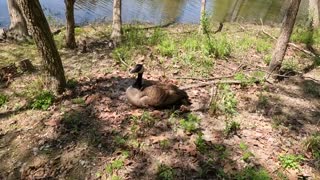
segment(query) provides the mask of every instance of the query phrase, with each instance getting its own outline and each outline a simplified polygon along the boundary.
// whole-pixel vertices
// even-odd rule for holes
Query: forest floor
[[[277,38],[280,29],[274,27],[255,25],[225,24],[223,31],[209,37],[197,35],[197,26],[189,25],[172,25],[168,27],[154,27],[146,25],[127,25],[124,30],[125,39],[123,45],[114,49],[108,47],[111,26],[99,24],[76,28],[76,36],[78,41],[87,40],[88,52],[81,53],[81,47],[75,50],[63,49],[63,31],[55,37],[65,70],[69,88],[64,95],[55,97],[53,104],[47,109],[48,96],[40,93],[49,88],[44,75],[40,71],[40,60],[34,43],[0,42],[0,52],[1,66],[27,58],[36,66],[37,71],[33,73],[21,73],[6,86],[2,84],[0,97],[3,101],[0,111],[0,179],[174,179],[295,179],[299,178],[320,179],[320,70],[317,60],[289,46],[283,65],[284,77],[281,81],[267,82],[263,80],[275,41],[262,31],[268,32]],[[127,72],[135,63],[142,63],[146,66],[145,79],[175,84],[186,89],[192,103],[190,112],[171,109],[161,110],[135,108],[126,101],[125,90],[134,81],[134,77]],[[298,29],[294,33],[292,39],[299,47],[305,48],[304,30]],[[313,43],[315,48],[319,45],[315,34]],[[200,86],[202,82],[215,81],[211,84]],[[42,110],[37,109],[33,102],[37,102]],[[216,83],[223,80],[227,83]]]

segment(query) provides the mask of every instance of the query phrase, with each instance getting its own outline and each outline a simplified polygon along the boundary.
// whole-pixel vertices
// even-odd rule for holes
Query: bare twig
[[[218,80],[214,81],[202,82],[200,83],[184,87],[180,88],[183,90],[185,90],[195,88],[202,87],[210,85],[219,84],[239,84],[243,83],[243,81],[233,80]]]
[[[234,74],[233,74],[229,76],[223,76],[208,78],[203,78],[189,77],[176,77],[176,79],[187,79],[196,80],[207,81],[219,79],[231,78],[234,77]]]

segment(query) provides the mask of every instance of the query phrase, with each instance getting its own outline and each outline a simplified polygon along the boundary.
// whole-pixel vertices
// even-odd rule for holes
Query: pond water
[[[122,13],[124,22],[144,22],[156,24],[163,24],[175,22],[180,23],[199,23],[200,11],[200,0],[122,0]],[[233,21],[253,23],[257,22],[259,23],[261,18],[266,23],[280,23],[290,0],[207,0],[207,11],[211,21]],[[84,24],[92,22],[108,21],[112,21],[112,0],[77,0],[75,6],[75,18],[77,24]],[[64,4],[64,0],[40,0],[41,4],[50,23],[55,23],[59,24],[65,21],[64,13],[65,9]],[[10,22],[6,2],[8,0],[0,0],[0,27],[7,27]],[[307,16],[307,1],[303,1],[300,10],[298,20],[305,20]]]

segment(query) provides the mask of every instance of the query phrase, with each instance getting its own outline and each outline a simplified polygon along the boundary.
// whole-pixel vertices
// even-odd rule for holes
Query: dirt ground
[[[14,79],[8,87],[2,87],[0,91],[10,95],[9,103],[0,109],[0,179],[259,179],[259,175],[253,174],[250,170],[268,174],[271,179],[296,179],[300,176],[310,179],[320,179],[319,164],[305,148],[302,143],[312,134],[320,131],[320,71],[319,67],[305,74],[286,77],[278,82],[255,83],[247,85],[231,84],[230,87],[237,100],[236,113],[232,119],[240,124],[240,128],[229,136],[225,135],[226,123],[226,116],[222,114],[212,115],[208,112],[208,103],[211,98],[212,86],[197,87],[186,90],[192,102],[189,113],[171,109],[160,110],[150,109],[137,109],[126,102],[125,91],[135,79],[122,64],[116,61],[110,56],[111,50],[104,50],[99,47],[83,54],[78,50],[72,51],[60,49],[67,77],[73,77],[77,82],[74,88],[68,89],[64,95],[57,98],[54,104],[46,111],[23,108],[28,101],[18,94],[31,82],[38,81],[38,72],[31,74],[24,74]],[[143,78],[186,87],[208,81],[204,79],[186,79],[180,77],[191,77],[186,73],[188,69],[178,64],[170,69],[172,59],[168,58],[160,65],[148,56],[137,56],[136,62],[144,61],[147,70]],[[239,67],[246,71],[255,68],[266,70],[267,66],[261,63],[262,56],[249,50],[241,54],[233,55],[226,60],[217,59],[209,77],[231,76]],[[286,169],[282,167],[278,157],[284,154],[302,155],[304,159],[299,163],[297,169]],[[200,120],[196,132],[186,132],[181,126],[181,121],[191,113]],[[287,56],[300,53],[290,47]],[[11,46],[8,42],[0,43],[0,49]],[[179,32],[174,26],[167,30]],[[199,134],[202,134],[203,141],[199,142]],[[35,61],[40,57],[35,57]]]

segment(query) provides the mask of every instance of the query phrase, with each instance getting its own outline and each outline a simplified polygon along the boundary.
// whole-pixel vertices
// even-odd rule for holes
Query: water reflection
[[[165,24],[170,22],[187,23],[198,23],[200,16],[200,0],[123,0],[123,22],[130,22],[137,21],[158,24]],[[207,12],[212,20],[221,22],[228,21],[255,22],[259,22],[261,18],[266,23],[274,22],[276,23],[281,22],[283,16],[288,5],[289,0],[207,0]],[[77,0],[75,6],[75,19],[78,24],[96,21],[112,21],[112,0]],[[40,0],[43,8],[47,16],[53,21],[63,23],[64,21],[64,0]],[[6,0],[0,0],[0,26],[7,26],[9,23]],[[302,9],[299,14],[300,19],[305,17],[306,12],[307,2],[303,1]]]

